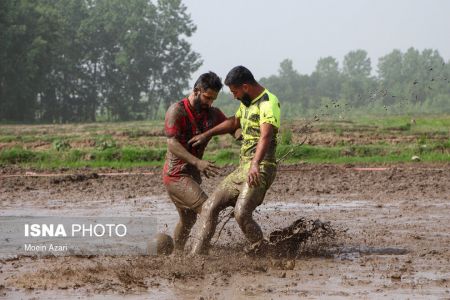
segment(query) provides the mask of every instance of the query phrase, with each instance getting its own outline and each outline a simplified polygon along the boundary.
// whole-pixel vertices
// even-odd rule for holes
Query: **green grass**
[[[11,148],[13,149],[8,149],[0,151],[0,163],[9,164],[17,164],[35,162],[45,161],[49,159],[48,153],[43,152],[41,153],[23,149],[19,148]]]
[[[103,150],[95,150],[91,151],[75,149],[63,151],[52,150],[44,151],[33,151],[20,148],[7,149],[0,151],[0,164],[11,164],[27,166],[34,166],[42,168],[63,167],[69,167],[92,166],[94,167],[148,165],[161,165],[165,157],[166,149],[148,149],[125,147],[121,149],[115,148],[110,148]]]
[[[205,155],[205,159],[213,161],[218,164],[238,163],[239,159],[239,156],[238,151],[226,150],[221,150],[214,154],[209,154]]]
[[[418,155],[423,162],[450,162],[450,141],[423,146],[425,144],[399,145],[362,145],[329,147],[305,145],[279,145],[277,149],[277,157],[281,157],[288,152],[293,151],[284,159],[284,163],[294,163],[302,161],[312,163],[334,163],[338,164],[353,163],[388,163],[411,162],[411,156]],[[166,149],[154,149],[127,147],[121,148],[110,148],[103,150],[90,150],[71,149],[64,151],[51,150],[47,151],[34,151],[18,148],[8,149],[0,151],[0,164],[13,164],[26,167],[47,168],[111,167],[116,168],[127,168],[139,166],[162,166],[165,158]],[[230,164],[237,164],[239,160],[238,149],[223,149],[218,151],[206,153],[205,159],[214,161],[219,165]]]
[[[450,150],[449,143],[432,145],[424,149],[417,145],[410,145],[405,147],[405,145],[396,146],[386,145],[368,145],[346,146],[324,147],[305,145],[292,147],[280,145],[277,149],[277,156],[280,157],[292,149],[292,154],[288,155],[285,161],[289,163],[295,163],[301,161],[313,163],[334,163],[338,164],[353,163],[388,163],[411,162],[411,158],[416,155],[420,157],[421,161],[426,162],[450,162]]]
[[[59,168],[100,167],[127,168],[139,166],[161,166],[164,162],[166,150],[164,136],[153,136],[163,130],[163,121],[139,121],[139,122],[50,125],[0,125],[0,164],[42,168]],[[316,145],[304,145],[300,146],[294,143],[303,140],[305,133],[297,131],[302,124],[307,124],[307,120],[283,120],[283,126],[280,130],[277,156],[281,157],[292,148],[292,152],[283,162],[292,163],[302,161],[313,163],[388,163],[411,162],[411,157],[417,155],[425,162],[450,162],[450,115],[402,116],[387,116],[379,117],[358,115],[345,120],[322,120],[312,124],[314,130],[335,143]],[[204,157],[221,165],[239,162],[239,143],[230,137],[216,137],[211,140]],[[356,144],[351,135],[365,137],[359,140],[362,144]],[[397,136],[403,138],[393,142]]]
[[[444,133],[449,134],[450,122],[450,115],[440,115],[436,116],[430,115],[425,115],[423,116],[387,116],[376,118],[372,116],[354,118],[352,121],[357,127],[358,125],[375,126],[384,130],[397,129],[401,131],[410,131],[414,133]],[[414,118],[415,124],[410,123]]]
[[[9,143],[14,141],[19,137],[12,135],[2,135],[4,136],[0,136],[0,143]]]

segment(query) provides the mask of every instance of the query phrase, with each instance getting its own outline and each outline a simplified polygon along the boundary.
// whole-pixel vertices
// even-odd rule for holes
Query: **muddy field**
[[[265,234],[288,225],[297,218],[318,219],[329,223],[340,232],[334,240],[315,240],[303,245],[296,260],[246,257],[243,253],[245,241],[235,221],[229,221],[209,256],[190,258],[180,255],[165,257],[140,256],[136,257],[112,256],[21,257],[3,258],[0,262],[0,299],[62,299],[67,298],[130,299],[147,298],[170,299],[238,299],[357,298],[406,298],[419,299],[450,299],[450,164],[418,164],[371,166],[347,166],[302,164],[280,166],[276,180],[255,215]],[[62,170],[53,174],[15,168],[3,168],[0,175],[0,216],[157,216],[159,231],[171,233],[177,218],[176,210],[169,200],[161,183],[159,168],[134,169],[128,172],[106,169]],[[224,167],[219,177],[205,180],[203,185],[208,194],[233,167]]]

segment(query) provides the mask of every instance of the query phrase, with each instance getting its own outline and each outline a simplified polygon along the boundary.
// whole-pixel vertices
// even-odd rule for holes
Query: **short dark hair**
[[[201,88],[205,90],[210,89],[211,89],[218,92],[222,89],[223,85],[221,81],[221,78],[217,76],[214,72],[210,71],[207,73],[205,73],[199,76],[199,77],[195,83],[193,88]]]
[[[246,67],[242,66],[237,66],[230,70],[225,79],[225,83],[227,86],[234,85],[239,86],[243,84],[251,84],[253,85],[257,83],[252,73]]]

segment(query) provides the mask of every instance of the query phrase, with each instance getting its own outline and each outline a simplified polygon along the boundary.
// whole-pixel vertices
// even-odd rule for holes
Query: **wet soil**
[[[316,239],[302,245],[295,257],[250,257],[245,255],[243,249],[247,244],[235,221],[231,219],[226,225],[209,256],[190,257],[177,253],[170,256],[76,256],[54,257],[13,257],[0,259],[0,298],[59,299],[79,297],[105,299],[123,298],[136,299],[147,298],[170,299],[241,299],[356,298],[449,298],[450,292],[450,164],[419,164],[384,165],[379,169],[366,169],[362,166],[345,166],[304,164],[280,166],[276,180],[267,194],[264,202],[255,212],[254,217],[261,225],[266,236],[275,230],[284,228],[300,218],[327,222],[341,232],[333,239]],[[161,169],[155,168],[143,168],[128,170],[97,169],[61,170],[55,174],[44,174],[18,168],[11,168],[0,171],[0,216],[157,216],[159,232],[171,233],[178,218],[175,209],[166,194],[160,178]],[[203,187],[209,194],[220,180],[234,168],[225,166],[218,177],[204,180]]]

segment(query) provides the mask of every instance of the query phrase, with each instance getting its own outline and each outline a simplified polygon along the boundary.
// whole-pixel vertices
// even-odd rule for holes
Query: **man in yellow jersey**
[[[193,147],[197,147],[207,142],[212,136],[235,132],[238,127],[242,129],[243,140],[240,152],[240,163],[238,168],[224,179],[204,204],[201,212],[199,233],[192,249],[192,254],[202,254],[207,253],[210,241],[215,231],[219,212],[228,206],[234,206],[234,216],[242,231],[253,246],[261,246],[264,240],[261,228],[253,219],[252,214],[256,207],[262,203],[267,190],[275,179],[276,171],[276,160],[275,155],[278,131],[280,124],[280,105],[276,96],[271,93],[257,82],[250,71],[242,66],[238,66],[229,71],[224,83],[229,87],[235,98],[241,101],[240,107],[234,116],[229,118],[220,124],[192,138],[189,142]]]

